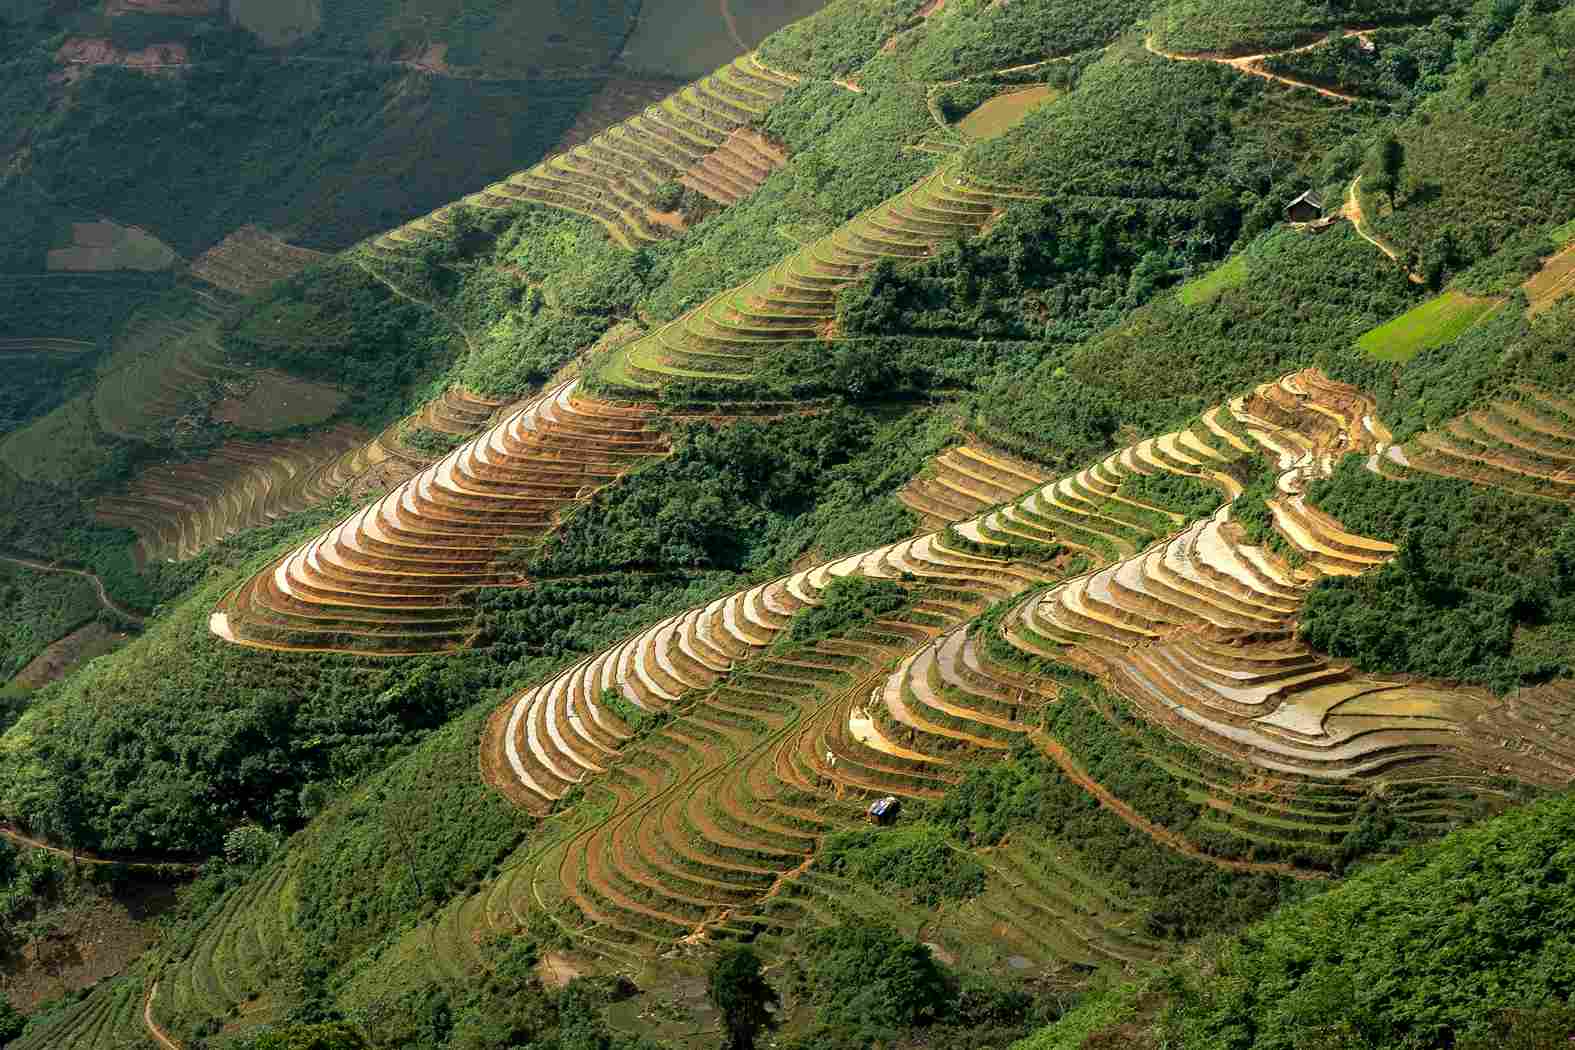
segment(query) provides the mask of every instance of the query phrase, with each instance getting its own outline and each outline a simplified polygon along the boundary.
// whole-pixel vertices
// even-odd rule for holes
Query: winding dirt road
[[[1409,269],[1401,258],[1397,249],[1378,238],[1367,226],[1365,216],[1360,202],[1359,185],[1362,176],[1358,175],[1348,187],[1342,212],[1350,221],[1358,234],[1389,258],[1404,268],[1410,281],[1415,284],[1426,283],[1422,277]]]
[[[1144,38],[1144,46],[1150,53],[1173,61],[1203,61],[1226,65],[1240,72],[1291,87],[1312,91],[1331,99],[1347,103],[1362,101],[1356,96],[1271,72],[1260,65],[1264,59],[1309,51],[1337,37],[1359,36],[1366,30],[1350,29],[1330,32],[1308,44],[1281,51],[1234,57],[1214,52],[1185,53],[1164,51],[1156,46],[1151,35]]]
[[[152,1009],[158,988],[158,981],[154,981],[148,991],[145,998],[143,1016],[144,1025],[150,1036],[165,1050],[182,1050],[181,1045],[177,1043],[161,1028],[153,1018]]]
[[[0,554],[0,560],[38,571],[73,574],[89,579],[94,585],[100,604],[106,609],[139,626],[143,623],[143,616],[117,604],[109,595],[100,577],[88,571],[60,566],[25,558],[21,558]]]
[[[9,824],[0,824],[0,837],[25,848],[38,850],[72,858],[75,863],[152,870],[177,869],[195,873],[200,869],[201,865],[193,863],[147,859],[122,859],[104,856],[80,850],[74,851],[54,845],[28,835]]]

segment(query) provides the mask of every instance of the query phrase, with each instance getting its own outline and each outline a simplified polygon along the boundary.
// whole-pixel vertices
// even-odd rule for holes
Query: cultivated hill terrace
[[[1432,841],[1575,782],[1575,296],[1575,170],[1544,134],[1575,102],[1568,8],[1448,9],[1161,5],[837,0],[716,71],[579,145],[336,256],[318,258],[246,229],[203,259],[200,291],[126,329],[176,323],[168,352],[228,390],[225,411],[243,415],[259,385],[315,382],[346,399],[287,433],[238,434],[96,500],[98,521],[133,530],[148,578],[173,589],[140,638],[27,703],[0,741],[0,813],[40,834],[103,850],[228,853],[200,879],[158,943],[120,975],[40,1016],[14,1047],[247,1047],[273,1028],[342,1023],[368,1046],[499,1047],[586,1038],[723,1041],[702,989],[710,959],[745,943],[765,962],[790,1044],[1007,1046],[1096,988],[1123,989],[1286,906],[1288,916],[1367,864],[1417,870]],[[382,312],[425,339],[385,388],[346,331],[397,341]],[[165,399],[96,390],[85,403],[124,430],[169,425]],[[1513,1012],[1554,1002],[1536,976],[1559,933],[1515,946],[1525,990],[1492,999]],[[1482,1024],[1464,997],[1440,1005],[1420,1046],[1461,1046]],[[1156,1047],[1134,990],[1112,1037]],[[297,371],[315,331],[344,358]],[[871,802],[901,800],[895,827],[872,827]],[[255,387],[216,370],[263,365]],[[891,978],[898,957],[932,978]]]

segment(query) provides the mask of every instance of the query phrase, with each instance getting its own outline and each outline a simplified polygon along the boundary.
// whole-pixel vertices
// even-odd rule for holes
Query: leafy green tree
[[[292,1025],[264,1032],[238,1045],[237,1050],[369,1050],[370,1044],[350,1025],[343,1023]]]
[[[1369,188],[1385,193],[1389,199],[1391,208],[1395,207],[1396,197],[1405,163],[1405,150],[1403,145],[1393,133],[1386,135],[1378,144],[1372,155],[1370,169],[1367,179]]]
[[[890,925],[864,920],[856,920],[814,933],[806,944],[811,995],[819,1006],[821,1023],[848,1030],[861,1029],[873,1037],[901,1029],[931,1024],[946,1013],[951,997],[945,978],[927,946],[911,941]]]
[[[0,1044],[7,1043],[21,1034],[26,1024],[26,1019],[5,997],[0,997]]]
[[[726,1032],[725,1050],[752,1050],[758,1033],[774,1024],[773,1008],[779,1003],[779,995],[764,979],[760,960],[753,950],[743,945],[729,949],[717,958],[710,969],[708,991],[709,1000],[721,1012]]]

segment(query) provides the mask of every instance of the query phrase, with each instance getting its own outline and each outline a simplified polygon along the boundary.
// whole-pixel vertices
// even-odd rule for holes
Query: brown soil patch
[[[665,98],[683,84],[679,81],[668,79],[648,79],[616,78],[609,81],[578,114],[574,122],[564,133],[552,152],[563,152],[590,139],[595,135],[641,112]]]
[[[1533,315],[1549,307],[1559,299],[1575,291],[1575,243],[1548,259],[1540,271],[1523,285],[1529,300],[1528,313]]]
[[[124,269],[150,271],[168,269],[177,259],[176,252],[142,229],[101,221],[72,223],[72,240],[69,246],[51,249],[47,254],[46,268],[51,271],[103,271]]]
[[[189,63],[189,55],[184,44],[174,42],[155,44],[137,51],[124,51],[117,49],[107,38],[75,37],[67,40],[56,54],[56,61],[65,65],[120,65],[135,69],[146,70],[183,66]]]
[[[176,903],[175,886],[163,880],[145,879],[124,884],[112,894],[47,910],[34,921],[48,928],[48,932],[27,942],[0,961],[0,977],[4,983],[4,994],[16,1008],[26,1013],[45,1000],[89,986],[121,972],[155,941],[157,917]]]
[[[575,978],[584,976],[590,971],[574,960],[567,954],[561,951],[549,951],[541,959],[538,965],[538,972],[544,984],[549,988],[560,989],[564,987]]]
[[[681,232],[687,228],[683,214],[678,211],[659,211],[652,209],[646,209],[646,215],[650,221],[668,228],[676,232]]]
[[[129,633],[113,631],[98,622],[93,622],[54,642],[21,670],[13,680],[14,684],[30,689],[35,689],[61,678],[78,666],[96,657],[113,651],[126,643],[132,637]]]
[[[416,58],[407,63],[412,68],[438,75],[448,76],[453,74],[454,70],[446,64],[446,56],[449,44],[444,43],[437,43],[429,46]]]
[[[253,295],[325,258],[326,254],[291,244],[251,224],[237,229],[192,262],[191,273],[221,288],[244,295]]]
[[[338,388],[274,372],[262,372],[245,382],[251,383],[250,389],[235,393],[214,405],[212,415],[215,421],[263,431],[321,422],[331,417],[346,398]]]
[[[785,144],[776,141],[756,130],[745,126],[735,130],[730,137],[733,141],[744,143],[760,154],[772,161],[776,168],[785,165],[789,158]]]

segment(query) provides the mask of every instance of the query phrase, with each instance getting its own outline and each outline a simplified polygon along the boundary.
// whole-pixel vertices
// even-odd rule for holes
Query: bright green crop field
[[[1500,304],[1497,300],[1473,297],[1451,290],[1366,333],[1358,339],[1357,346],[1379,360],[1398,362],[1408,361],[1425,349],[1445,345],[1451,342]]]

